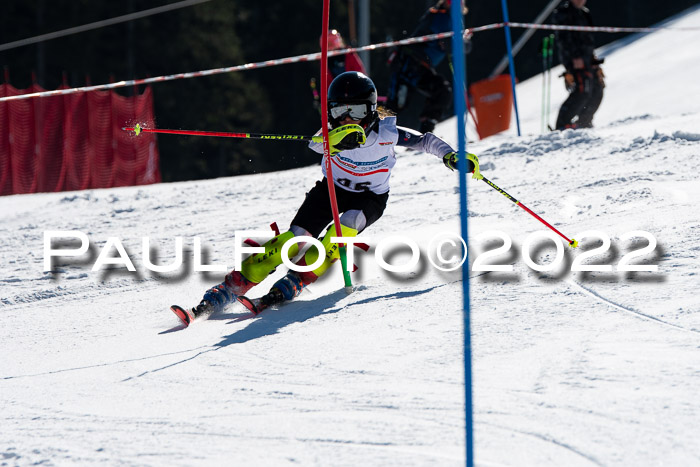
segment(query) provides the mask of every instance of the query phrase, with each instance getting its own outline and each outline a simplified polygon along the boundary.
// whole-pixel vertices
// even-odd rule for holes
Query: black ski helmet
[[[355,71],[349,71],[338,75],[331,83],[328,90],[328,118],[332,129],[340,126],[340,120],[344,119],[344,115],[337,118],[333,117],[332,110],[337,107],[347,104],[366,104],[366,116],[360,120],[360,125],[368,132],[379,119],[377,108],[377,91],[375,86],[371,79],[363,73]]]

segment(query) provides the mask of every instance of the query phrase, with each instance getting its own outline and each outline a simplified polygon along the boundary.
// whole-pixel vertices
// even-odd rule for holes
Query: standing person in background
[[[560,109],[556,124],[556,130],[562,130],[569,128],[591,128],[593,117],[603,99],[604,75],[600,66],[603,61],[595,57],[593,32],[588,31],[556,31],[556,36],[560,61],[566,70],[564,74],[566,87],[570,94]],[[587,0],[567,0],[553,14],[553,22],[558,25],[593,26],[591,14],[585,6]]]
[[[445,59],[449,52],[449,38],[427,42],[414,46],[403,46],[392,52],[388,62],[391,70],[390,80],[387,95],[387,108],[396,113],[400,113],[407,105],[410,92],[417,92],[425,96],[425,104],[420,116],[420,126],[419,131],[424,133],[432,131],[437,123],[442,120],[444,111],[450,106],[452,89],[449,80],[438,73],[435,68]],[[451,0],[440,0],[422,16],[417,27],[410,37],[421,36],[449,31],[452,29],[450,13],[451,5]],[[467,14],[467,7],[462,7],[463,14]]]
[[[335,77],[347,71],[355,71],[366,74],[366,70],[364,64],[356,52],[350,52],[350,53],[328,57],[327,82],[329,87]],[[330,51],[348,48],[341,35],[335,28],[328,31],[328,50]],[[314,100],[314,108],[320,111],[320,96],[318,92],[316,78],[311,78],[311,84]]]

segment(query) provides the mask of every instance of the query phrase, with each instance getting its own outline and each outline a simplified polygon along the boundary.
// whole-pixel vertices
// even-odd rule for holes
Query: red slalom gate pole
[[[180,135],[219,137],[223,137],[271,140],[294,140],[305,141],[322,142],[322,136],[310,136],[296,135],[274,134],[248,133],[189,130],[157,129],[145,128],[141,127],[139,123],[132,127],[123,127],[122,130],[127,131],[131,131],[138,135],[142,133],[173,134]]]
[[[329,16],[329,8],[330,0],[324,0],[323,7],[321,46],[321,64],[320,68],[321,80],[321,111],[324,155],[324,160],[328,184],[329,194],[336,234],[337,237],[342,237],[342,233],[334,185],[330,152],[328,129],[327,98],[328,81],[327,72],[328,40]],[[339,244],[339,252],[343,273],[345,285],[345,290],[348,294],[352,292],[352,284],[350,274],[347,265],[347,253],[345,244]]]
[[[491,181],[485,177],[483,177],[482,180],[510,200],[530,214],[541,222],[564,239],[573,248],[578,247],[578,241],[574,239],[570,239],[563,234],[558,230],[543,219],[519,201],[506,192]]]
[[[479,127],[476,117],[476,116],[470,104],[468,94],[469,93],[465,92],[465,99],[466,105],[468,112],[471,116],[474,123],[477,134],[480,140],[481,139],[482,139],[481,133]]]

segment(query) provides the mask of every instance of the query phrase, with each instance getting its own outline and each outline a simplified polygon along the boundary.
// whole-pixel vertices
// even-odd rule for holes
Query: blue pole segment
[[[458,131],[458,165],[460,184],[460,204],[461,234],[463,239],[468,243],[468,214],[467,193],[466,130],[466,79],[461,2],[453,1],[451,7],[452,26],[454,33],[452,37],[452,51],[454,75],[454,99]],[[466,467],[473,467],[473,422],[472,389],[471,348],[469,263],[468,257],[462,268],[464,339],[464,359],[465,429]]]
[[[507,51],[509,63],[509,70],[511,79],[514,107],[516,116],[517,132],[518,136],[521,136],[518,107],[517,103],[516,90],[515,74],[514,61],[512,51],[512,47],[511,34],[509,24],[509,17],[507,4],[507,0],[502,0],[502,5],[504,21],[506,24],[504,29],[505,31]]]

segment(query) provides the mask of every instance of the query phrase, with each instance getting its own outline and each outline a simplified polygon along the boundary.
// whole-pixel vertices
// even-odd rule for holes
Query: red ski
[[[191,309],[184,309],[177,305],[172,305],[170,308],[182,322],[186,327],[194,321],[195,317],[194,311]]]
[[[262,298],[252,299],[244,296],[240,296],[236,299],[255,315],[259,314],[262,311],[267,307],[262,302]]]

